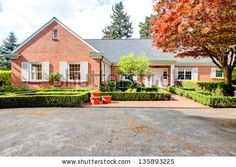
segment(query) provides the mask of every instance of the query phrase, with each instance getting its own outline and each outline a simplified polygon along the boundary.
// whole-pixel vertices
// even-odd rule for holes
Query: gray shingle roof
[[[135,54],[146,53],[147,57],[152,61],[174,61],[177,63],[206,63],[211,63],[211,60],[207,58],[196,59],[190,58],[175,58],[176,53],[164,52],[160,49],[155,49],[157,48],[152,47],[152,40],[148,39],[136,39],[116,40],[112,40],[92,39],[86,39],[85,41],[87,42],[102,53],[106,58],[115,64],[119,62],[119,57],[129,54],[130,52],[134,52]]]

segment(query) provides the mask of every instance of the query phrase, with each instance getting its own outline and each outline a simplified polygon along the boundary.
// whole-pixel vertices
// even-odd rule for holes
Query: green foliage
[[[145,56],[147,55],[143,54],[135,55],[134,52],[132,52],[128,55],[121,56],[118,64],[119,68],[120,74],[125,74],[126,76],[143,75],[146,73],[147,73],[149,65],[150,65],[150,60]]]
[[[11,71],[8,71],[0,70],[0,88],[2,86],[11,85]]]
[[[88,100],[89,98],[89,94],[88,92],[86,93],[82,93],[78,95],[34,95],[10,96],[0,96],[0,108],[5,108],[26,107],[78,107],[76,106],[80,107],[82,103]]]
[[[49,76],[49,81],[52,82],[53,86],[54,87],[55,87],[55,83],[60,81],[60,78],[63,76],[61,74],[57,73],[50,73]]]
[[[104,34],[108,35],[114,39],[130,38],[132,35],[133,31],[132,24],[130,21],[130,16],[128,16],[127,12],[124,11],[124,7],[122,2],[120,2],[116,4],[112,7],[113,14],[110,16],[112,20],[111,25],[106,27],[103,31]]]
[[[3,55],[1,56],[0,57],[0,69],[7,70],[5,69],[10,69],[10,59],[4,54],[8,54],[10,53],[16,48],[18,44],[17,43],[17,39],[14,33],[15,32],[10,32],[8,37],[5,39],[3,41],[0,47],[0,55]]]
[[[166,100],[170,100],[170,93],[166,91],[162,91],[162,92],[130,92],[102,92],[101,94],[102,96],[111,95],[113,100],[128,101],[151,101]]]
[[[221,96],[217,96],[207,95],[194,91],[185,90],[180,88],[174,87],[170,87],[170,91],[173,93],[195,100],[195,101],[205,105],[207,105],[211,107],[220,108],[224,107],[227,108],[236,107],[236,97]]]
[[[145,88],[143,87],[139,87],[141,88],[137,88],[137,92],[158,92],[158,87],[152,87],[148,88],[150,87]]]
[[[232,73],[232,83],[235,84],[236,84],[236,70],[235,67]]]
[[[139,29],[140,38],[143,39],[151,39],[152,37],[150,31],[151,25],[151,21],[154,17],[154,16],[152,13],[151,16],[146,16],[145,21],[144,23],[140,22],[139,25],[140,31]]]
[[[196,89],[197,85],[198,82],[196,81],[183,80],[182,83],[182,87],[186,89]]]
[[[134,82],[134,86],[132,82],[133,81],[127,80],[123,80],[125,81],[113,81],[103,82],[100,87],[100,91],[105,92],[123,91],[127,91],[130,88],[134,89],[139,87],[142,85],[140,85],[136,82]]]
[[[209,92],[218,96],[234,96],[234,89],[232,85],[227,85],[223,83],[225,82],[211,82],[193,81],[182,81],[183,88],[186,89],[200,91]]]
[[[20,89],[14,86],[6,85],[7,86],[3,86],[1,90],[3,92],[16,92],[20,91]]]

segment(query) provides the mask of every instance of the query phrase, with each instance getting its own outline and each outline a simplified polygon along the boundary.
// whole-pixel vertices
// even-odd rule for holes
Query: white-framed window
[[[224,78],[224,74],[222,70],[218,68],[211,68],[211,78],[219,79],[223,79]]]
[[[31,63],[30,66],[31,69],[30,72],[31,70],[30,77],[31,75],[30,80],[33,81],[41,81],[43,79],[42,74],[42,63]]]
[[[55,30],[52,30],[52,39],[57,39],[58,37],[58,33],[57,29],[53,29]]]
[[[191,80],[192,78],[192,70],[190,69],[178,69],[178,75],[177,79],[180,80]]]
[[[79,81],[81,78],[80,74],[81,76],[80,67],[80,63],[70,63],[68,64],[69,68],[69,80],[74,81]]]
[[[223,71],[220,69],[216,69],[216,76],[214,77],[219,78],[223,78]]]
[[[163,76],[162,74],[163,78],[163,79],[167,79],[168,77],[168,71],[167,70],[163,70]]]

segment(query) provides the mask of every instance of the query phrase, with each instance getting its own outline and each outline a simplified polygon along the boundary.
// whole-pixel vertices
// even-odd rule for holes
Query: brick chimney
[[[111,40],[112,38],[110,35],[106,34],[101,38],[104,40]]]

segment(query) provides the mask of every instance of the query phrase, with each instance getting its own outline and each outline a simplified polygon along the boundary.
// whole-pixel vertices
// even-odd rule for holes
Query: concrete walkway
[[[187,108],[204,109],[208,109],[211,107],[203,105],[194,101],[174,94],[171,95],[171,100],[169,101],[112,101],[112,103],[108,104],[91,105],[90,102],[83,104],[83,108]]]

